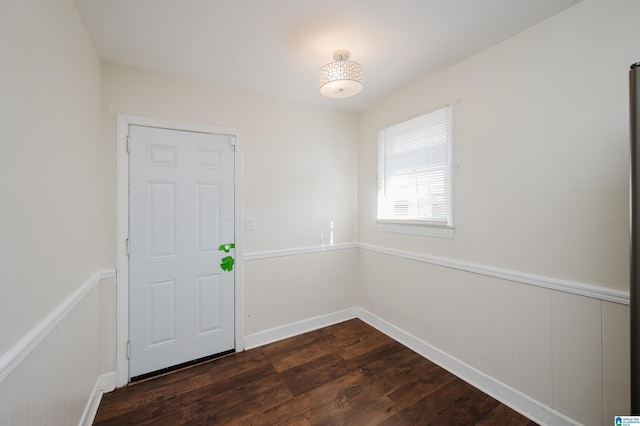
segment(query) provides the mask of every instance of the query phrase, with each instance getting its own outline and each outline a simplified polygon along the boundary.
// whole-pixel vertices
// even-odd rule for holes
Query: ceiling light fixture
[[[334,61],[324,66],[320,70],[320,93],[326,97],[335,98],[346,98],[357,94],[363,89],[363,68],[359,63],[348,61],[351,52],[344,50],[336,50],[333,54]]]

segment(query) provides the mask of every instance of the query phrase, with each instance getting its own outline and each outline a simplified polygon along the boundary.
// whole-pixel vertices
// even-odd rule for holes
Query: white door
[[[234,349],[234,197],[234,165],[235,153],[232,136],[172,130],[132,125],[129,133],[130,153],[130,301],[130,378]]]

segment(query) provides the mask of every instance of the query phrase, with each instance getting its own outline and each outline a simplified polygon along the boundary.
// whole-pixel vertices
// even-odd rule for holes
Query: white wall
[[[5,351],[97,269],[97,256],[100,231],[97,222],[97,143],[99,132],[100,69],[97,55],[71,0],[28,2],[4,0],[2,17],[2,155],[0,159],[2,213],[0,249],[2,284],[11,296],[0,298],[0,323],[10,325],[0,330],[0,353]]]
[[[242,214],[256,217],[257,230],[243,232],[241,242],[245,252],[245,334],[255,333],[358,305],[562,414],[587,424],[608,423],[612,415],[628,413],[628,306],[414,260],[433,255],[457,262],[591,285],[610,291],[628,291],[628,204],[627,200],[628,144],[627,68],[638,59],[640,2],[630,0],[588,0],[451,68],[412,84],[357,115],[113,64],[100,64],[71,0],[29,2],[4,0],[0,2],[1,35],[0,256],[0,351],[2,355],[99,268],[116,265],[116,114],[122,113],[241,129],[244,158]],[[375,229],[376,167],[376,132],[381,128],[412,117],[450,100],[457,100],[455,118],[455,238],[451,240],[381,233]],[[111,279],[94,288],[23,363],[0,386],[0,425],[36,422],[47,417],[74,424],[97,376],[115,367],[115,285]],[[320,233],[329,245],[332,221],[334,244],[359,241],[383,250],[349,248],[322,251]],[[390,248],[416,253],[413,260],[383,253]]]
[[[309,106],[295,102],[145,70],[108,63],[102,63],[103,141],[113,175],[108,179],[115,187],[116,114],[125,114],[239,129],[243,156],[242,197],[243,217],[248,215],[256,217],[256,230],[243,231],[240,239],[243,251],[251,260],[244,261],[245,335],[262,331],[272,327],[354,306],[357,259],[353,249],[322,252],[321,247],[321,233],[326,247],[331,244],[332,224],[334,245],[356,241],[356,114]],[[110,262],[115,263],[115,239]],[[115,221],[111,220],[110,232],[115,234]],[[284,258],[281,250],[289,250]]]
[[[253,335],[272,329],[354,307],[357,295],[358,265],[357,249],[352,248],[320,252],[290,255],[263,259],[257,259],[245,262],[245,311],[246,315],[244,327],[245,335]]]
[[[639,1],[585,0],[579,4],[515,36],[448,69],[422,79],[377,103],[359,115],[359,241],[378,247],[405,250],[424,257],[435,256],[449,261],[505,270],[517,275],[530,274],[543,278],[596,286],[605,292],[628,292],[628,66],[640,59]],[[361,249],[360,306],[556,410],[585,424],[607,423],[614,414],[628,413],[628,306],[401,258]],[[377,232],[375,223],[377,130],[413,117],[449,101],[454,101],[454,205],[455,236],[452,240]]]
[[[4,361],[7,353],[99,269],[98,258],[102,235],[98,209],[98,141],[100,129],[100,62],[72,0],[39,1],[1,0],[0,8],[0,201],[0,358]],[[94,289],[47,338],[0,385],[0,424],[34,424],[46,419],[57,419],[56,424],[76,424],[100,371],[98,363],[99,295]]]
[[[45,338],[22,360],[17,368],[0,383],[0,425],[78,425],[101,371],[98,369],[101,338],[97,314],[100,303],[100,284],[96,284]]]

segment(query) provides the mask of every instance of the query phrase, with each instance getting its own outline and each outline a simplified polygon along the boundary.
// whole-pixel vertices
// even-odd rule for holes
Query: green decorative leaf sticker
[[[222,270],[229,272],[233,270],[234,261],[233,257],[229,256],[228,256],[221,259],[221,263],[220,266]]]
[[[234,243],[230,243],[228,244],[224,244],[219,246],[219,251],[224,251],[225,253],[229,253],[231,249],[233,249],[235,248],[235,244]]]
[[[220,266],[223,270],[229,272],[233,270],[233,266],[235,262],[233,256],[227,256],[223,258],[222,257]],[[225,244],[219,246],[219,251],[222,251],[226,253],[229,253],[231,249],[235,248],[235,243],[229,243]]]

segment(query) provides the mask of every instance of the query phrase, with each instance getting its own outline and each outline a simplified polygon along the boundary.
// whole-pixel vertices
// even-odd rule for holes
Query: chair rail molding
[[[527,417],[541,424],[560,426],[580,426],[578,422],[502,382],[486,374],[389,322],[361,307],[356,307],[357,317],[363,321],[434,363],[456,375],[482,391]]]
[[[568,293],[626,305],[630,304],[629,292],[622,291],[600,286],[539,275],[504,269],[452,259],[437,257],[419,253],[389,248],[366,243],[358,243],[358,247],[361,249],[434,265],[487,276]]]
[[[305,254],[319,253],[327,251],[345,250],[348,249],[358,248],[358,243],[353,242],[349,243],[341,243],[329,245],[323,245],[303,247],[299,247],[287,249],[274,250],[258,252],[245,253],[242,260],[249,261],[281,257],[293,256]]]
[[[84,282],[59,305],[44,318],[31,330],[24,336],[0,358],[0,383],[4,381],[11,373],[48,335],[87,294],[102,280],[116,278],[116,269],[105,269],[97,271],[93,274]]]

